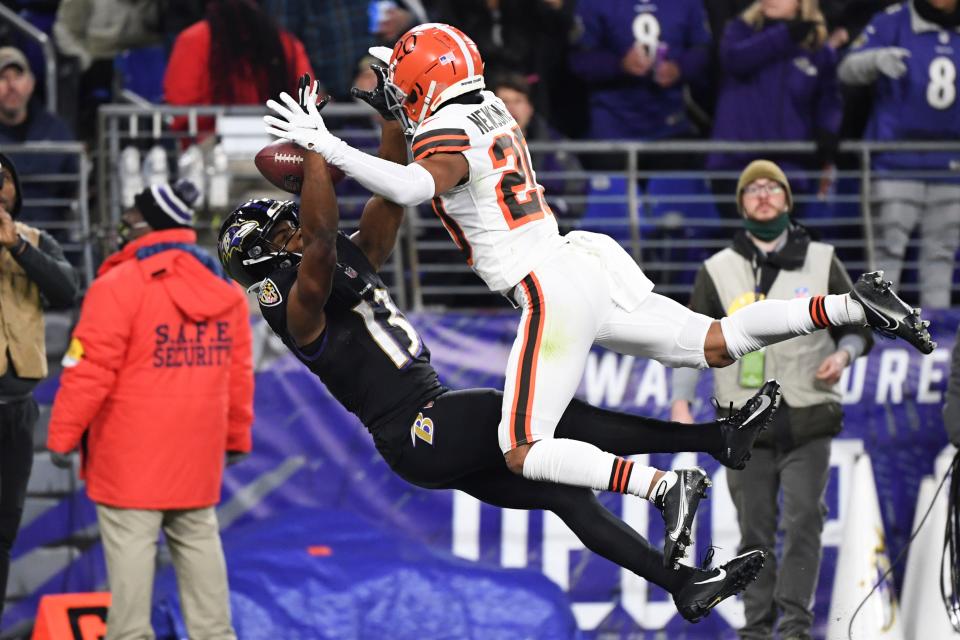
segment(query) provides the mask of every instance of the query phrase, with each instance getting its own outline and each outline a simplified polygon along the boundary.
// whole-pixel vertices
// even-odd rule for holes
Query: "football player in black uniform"
[[[377,272],[392,250],[403,212],[402,208],[377,196],[370,199],[352,237],[338,232],[338,208],[325,161],[318,153],[306,152],[301,205],[292,201],[254,200],[241,205],[223,222],[219,235],[219,258],[232,279],[256,291],[264,319],[285,344],[370,431],[378,450],[397,475],[418,486],[433,489],[459,489],[487,503],[505,508],[550,510],[560,517],[589,549],[669,591],[684,618],[697,622],[722,600],[741,591],[755,578],[764,561],[763,551],[746,552],[714,570],[665,566],[663,555],[634,530],[604,508],[590,489],[528,480],[508,470],[498,444],[497,431],[503,394],[492,389],[450,390],[441,384],[420,336],[395,305]],[[757,434],[772,414],[779,387],[771,381],[746,405],[726,420],[700,425],[683,425],[607,411],[573,400],[560,422],[556,436],[587,441],[618,455],[660,452],[703,451],[730,467],[742,467]],[[402,162],[407,156],[400,124],[391,121],[384,123],[380,156]],[[611,471],[611,488],[615,488],[630,461],[621,458]]]

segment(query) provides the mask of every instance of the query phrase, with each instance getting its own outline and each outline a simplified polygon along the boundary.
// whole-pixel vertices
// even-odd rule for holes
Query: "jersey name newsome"
[[[512,121],[512,117],[495,104],[488,104],[481,107],[466,117],[475,124],[480,131],[485,134]]]

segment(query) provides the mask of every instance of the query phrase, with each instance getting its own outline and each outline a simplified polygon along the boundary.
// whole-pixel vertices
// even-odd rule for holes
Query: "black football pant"
[[[411,437],[404,446],[393,469],[408,482],[428,488],[458,489],[484,502],[503,508],[548,510],[556,514],[589,549],[671,592],[676,591],[686,580],[692,570],[683,566],[677,571],[665,568],[662,553],[630,527],[603,507],[591,489],[559,484],[533,481],[511,472],[506,466],[497,438],[503,393],[488,388],[447,392],[422,409],[420,419],[425,436],[417,436],[411,428]],[[563,415],[555,432],[556,437],[585,441],[613,454],[622,456],[642,453],[713,452],[722,448],[722,438],[718,424],[687,425],[603,410],[574,399]]]
[[[2,615],[10,562],[10,552],[17,534],[23,510],[28,482],[33,460],[33,428],[38,416],[38,407],[32,396],[23,400],[0,404],[0,615]]]

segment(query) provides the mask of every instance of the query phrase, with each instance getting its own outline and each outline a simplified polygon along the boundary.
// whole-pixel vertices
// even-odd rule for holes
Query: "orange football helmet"
[[[414,27],[402,36],[395,45],[390,58],[386,89],[387,105],[400,121],[408,135],[412,134],[417,125],[447,101],[468,92],[484,88],[483,62],[476,44],[457,28],[441,23],[428,23]]]

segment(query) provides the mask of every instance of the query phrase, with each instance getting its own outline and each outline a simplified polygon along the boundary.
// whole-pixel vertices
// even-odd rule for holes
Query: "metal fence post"
[[[630,226],[631,254],[636,262],[641,263],[639,202],[637,178],[637,145],[630,145],[627,150],[628,155],[627,174],[628,216]]]
[[[93,280],[95,271],[93,259],[91,225],[90,220],[88,185],[89,174],[91,169],[89,159],[86,153],[80,152],[79,157],[80,179],[78,189],[79,210],[82,236],[84,240],[82,252],[83,269],[87,285]]]
[[[876,270],[875,249],[875,244],[872,220],[871,205],[871,155],[869,146],[864,145],[861,151],[861,210],[865,247],[865,252],[868,271]]]
[[[420,280],[421,275],[416,245],[419,222],[417,210],[410,206],[405,211],[403,224],[401,228],[402,236],[406,238],[406,243],[405,247],[407,256],[406,266],[409,271],[410,281],[409,300],[405,300],[405,304],[409,304],[413,311],[422,311],[423,304],[422,284]],[[402,280],[405,275],[399,248],[393,251],[398,280]],[[403,298],[408,297],[404,294]]]

